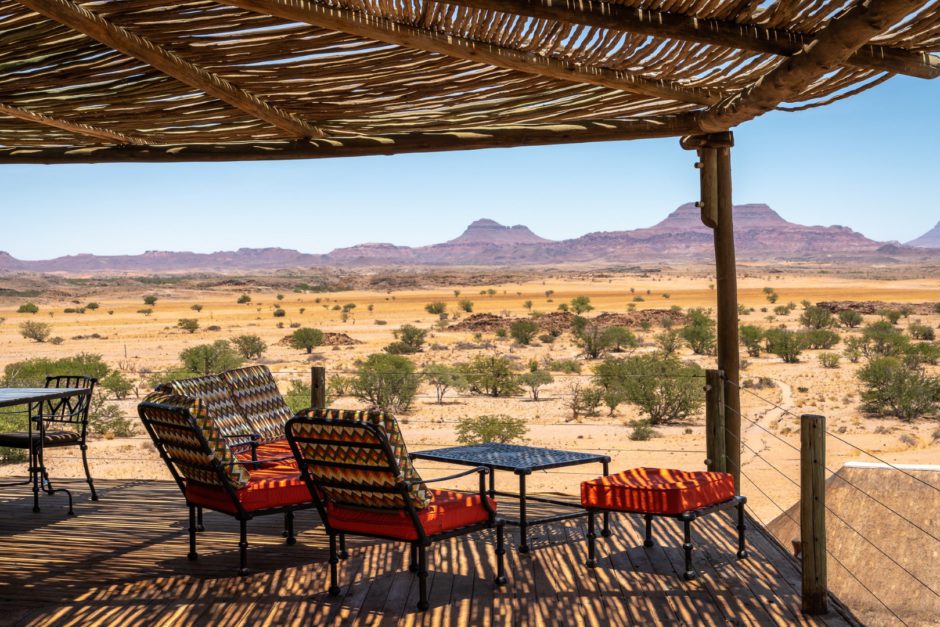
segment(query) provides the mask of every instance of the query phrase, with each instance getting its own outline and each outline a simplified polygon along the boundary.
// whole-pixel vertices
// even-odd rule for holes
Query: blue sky
[[[694,154],[681,150],[674,139],[347,159],[222,164],[23,166],[0,166],[2,226],[0,248],[22,259],[39,259],[75,253],[132,254],[154,249],[207,252],[245,247],[279,246],[317,253],[352,244],[378,241],[409,245],[436,243],[457,236],[470,221],[484,216],[508,224],[525,224],[544,237],[562,239],[597,230],[621,230],[651,225],[698,194]],[[733,162],[735,203],[767,202],[789,220],[809,224],[843,224],[878,240],[910,240],[940,222],[940,81],[896,78],[861,95],[823,108],[796,113],[773,113],[737,128]]]

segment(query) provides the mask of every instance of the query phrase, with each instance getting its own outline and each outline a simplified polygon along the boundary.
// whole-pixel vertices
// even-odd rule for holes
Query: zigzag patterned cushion
[[[364,429],[339,425],[294,423],[294,436],[327,439],[337,442],[336,444],[318,444],[298,441],[297,446],[302,457],[311,462],[312,470],[320,480],[342,481],[369,486],[393,487],[401,480],[417,482],[409,487],[407,499],[418,510],[428,507],[430,500],[428,490],[411,463],[397,420],[392,415],[381,412],[331,409],[309,411],[308,417],[341,421],[368,422],[385,434],[392,448],[397,465],[394,472],[388,471],[388,462],[382,450],[368,447],[380,444],[380,440]],[[374,492],[367,489],[323,488],[330,501],[337,504],[396,509],[405,508],[405,502],[400,494]],[[369,470],[317,466],[316,461],[331,462],[341,461],[376,468]]]
[[[285,438],[284,428],[286,423],[293,415],[280,392],[268,366],[259,365],[232,370],[223,373],[219,376],[229,385],[235,402],[255,432],[261,434],[261,442],[271,442]]]
[[[201,377],[171,381],[157,386],[157,392],[197,399],[212,418],[223,435],[228,436],[246,436],[241,440],[235,437],[229,440],[229,444],[235,445],[249,440],[247,434],[256,432],[236,403],[229,385],[219,375],[209,375]]]
[[[216,422],[207,410],[201,399],[155,391],[146,397],[143,402],[158,404],[166,407],[142,406],[144,420],[164,443],[165,449],[177,471],[189,481],[218,486],[222,484],[217,473],[212,470],[212,460],[218,460],[221,464],[227,479],[236,490],[249,482],[249,474],[242,465],[237,463],[236,457],[223,437]],[[208,452],[198,438],[198,432],[202,433],[209,447]]]

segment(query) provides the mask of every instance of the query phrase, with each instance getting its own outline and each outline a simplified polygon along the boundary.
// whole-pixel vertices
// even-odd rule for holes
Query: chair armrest
[[[245,433],[234,434],[226,435],[222,435],[223,438],[248,438],[254,441],[260,440],[260,434],[256,433],[251,433],[247,432]]]
[[[254,467],[271,462],[282,461],[290,459],[293,459],[293,456],[283,456],[281,457],[277,457],[267,458],[259,460],[258,459],[246,460],[236,460],[235,464],[236,463],[245,466]]]
[[[470,475],[476,473],[480,473],[481,477],[486,475],[490,472],[488,467],[480,466],[451,475],[428,480],[422,479],[414,479],[405,481],[405,485],[409,486],[421,483],[434,483],[458,478]]]

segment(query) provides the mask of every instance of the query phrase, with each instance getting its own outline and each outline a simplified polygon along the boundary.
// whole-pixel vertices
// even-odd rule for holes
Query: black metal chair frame
[[[588,508],[588,531],[587,535],[588,549],[588,558],[585,564],[588,568],[595,568],[597,564],[595,547],[597,535],[595,531],[595,517],[598,512],[643,515],[645,520],[645,532],[644,547],[651,547],[655,545],[652,532],[652,521],[654,517],[676,519],[683,523],[683,542],[685,569],[682,576],[687,581],[693,580],[696,576],[692,563],[692,554],[693,548],[691,532],[692,522],[701,517],[716,512],[736,508],[737,512],[738,549],[736,555],[739,560],[747,557],[747,552],[745,546],[745,533],[746,529],[744,511],[744,507],[747,500],[745,496],[736,496],[728,500],[709,506],[676,514],[653,514],[642,512],[600,508]]]
[[[98,501],[87,458],[87,439],[88,419],[92,394],[98,379],[92,377],[77,375],[46,376],[45,388],[84,388],[87,392],[66,397],[35,402],[28,405],[27,414],[27,445],[29,458],[28,477],[25,481],[3,484],[8,486],[33,484],[33,513],[40,513],[39,498],[40,490],[51,496],[59,492],[65,493],[68,499],[68,515],[74,515],[73,498],[70,490],[63,488],[54,488],[45,465],[43,449],[76,446],[80,447],[86,480],[91,491],[91,501]],[[78,440],[46,443],[47,424],[71,424],[77,426]]]
[[[149,402],[143,402],[138,405],[138,413],[160,456],[167,465],[185,500],[189,511],[189,525],[188,529],[189,545],[188,560],[198,560],[196,537],[197,531],[202,531],[202,509],[205,508],[234,517],[240,524],[239,557],[240,561],[237,575],[244,576],[250,573],[247,564],[247,522],[253,518],[265,515],[284,514],[286,543],[293,546],[296,542],[294,527],[294,512],[315,507],[313,502],[291,506],[282,506],[251,511],[245,510],[228,479],[225,468],[219,460],[214,457],[210,445],[189,411],[180,407]],[[144,415],[147,407],[174,413],[186,419],[189,424],[189,430],[197,439],[199,444],[198,448],[189,448],[193,452],[209,456],[212,460],[210,465],[201,465],[189,464],[190,467],[211,473],[216,475],[226,495],[230,498],[236,513],[229,512],[202,505],[191,503],[186,496],[186,483],[188,479],[184,478],[176,468],[176,463],[167,452],[164,440],[157,435],[150,423],[154,420]],[[250,466],[267,463],[274,460],[251,461],[239,459],[238,464]],[[163,423],[164,427],[180,429],[178,425]],[[187,448],[175,441],[172,445],[177,448]]]
[[[506,584],[504,557],[505,553],[504,532],[505,522],[499,518],[487,499],[486,478],[490,471],[487,467],[477,467],[448,476],[427,480],[406,480],[402,478],[399,463],[385,433],[374,425],[360,421],[328,419],[298,416],[288,421],[286,425],[287,438],[318,510],[329,538],[330,585],[328,591],[331,596],[339,596],[337,537],[342,533],[402,542],[402,538],[388,535],[337,530],[331,525],[324,500],[320,495],[329,493],[322,488],[344,489],[383,494],[399,494],[405,503],[405,507],[385,509],[362,507],[365,511],[404,511],[414,527],[417,539],[410,542],[410,559],[409,570],[417,574],[419,586],[418,610],[428,610],[427,579],[427,547],[435,542],[495,527],[496,541],[497,574],[494,580],[495,585]],[[410,487],[418,483],[426,484],[450,480],[474,474],[479,474],[479,494],[489,517],[486,521],[436,534],[427,534],[420,520],[417,510],[408,497]],[[298,447],[298,442],[378,449],[384,453],[386,466],[368,466],[336,461],[328,463],[304,458]],[[336,480],[325,480],[310,472],[311,465],[327,468],[340,468],[348,470],[386,471],[400,477],[394,487]],[[366,430],[379,444],[345,441],[299,436],[294,433],[293,426],[301,423]],[[344,503],[343,507],[355,507]]]

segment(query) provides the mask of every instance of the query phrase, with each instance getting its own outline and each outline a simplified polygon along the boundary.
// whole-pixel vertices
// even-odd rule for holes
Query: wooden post
[[[725,443],[725,430],[724,381],[720,371],[715,369],[708,369],[706,373],[706,450],[707,456],[706,463],[708,471],[721,472],[727,472],[727,465]]]
[[[311,409],[326,409],[326,368],[322,366],[313,366],[311,369]]]
[[[741,425],[739,380],[740,368],[736,266],[732,209],[732,188],[730,150],[733,145],[733,136],[731,132],[684,137],[681,142],[682,148],[697,150],[701,161],[695,165],[701,169],[701,199],[699,203],[703,223],[713,229],[716,267],[717,311],[717,368],[724,374],[725,446],[726,471],[733,474],[737,493],[741,492],[740,477]]]
[[[826,528],[825,461],[825,442],[826,420],[824,416],[806,414],[801,416],[801,452],[800,457],[801,479],[800,521],[801,526],[802,578],[802,612],[814,615],[828,613]]]

